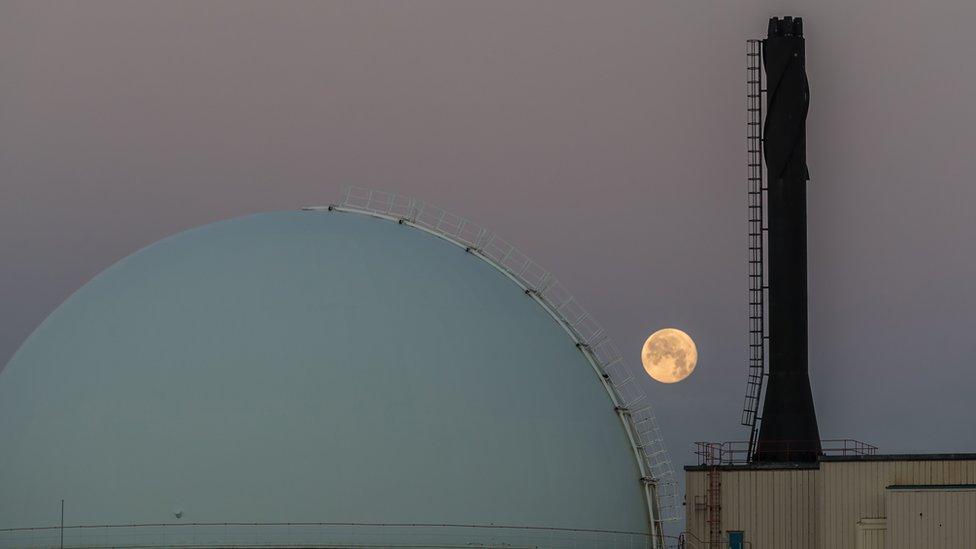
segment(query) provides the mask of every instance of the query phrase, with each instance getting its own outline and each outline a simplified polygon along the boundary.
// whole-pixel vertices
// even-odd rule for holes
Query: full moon
[[[691,337],[683,331],[673,328],[665,328],[655,332],[648,337],[643,346],[641,356],[644,369],[654,379],[663,383],[674,383],[682,380],[689,376],[696,367],[697,359],[697,349]]]

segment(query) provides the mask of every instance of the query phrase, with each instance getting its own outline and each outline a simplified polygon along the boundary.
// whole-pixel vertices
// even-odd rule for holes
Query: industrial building
[[[422,201],[352,188],[336,206],[259,214],[215,223],[164,239],[116,263],[73,294],[26,340],[0,375],[0,548],[201,547],[663,547],[662,523],[676,511],[673,471],[646,397],[605,332],[555,277],[495,234]]]
[[[976,549],[976,454],[879,454],[875,446],[851,440],[821,440],[808,374],[806,224],[806,118],[809,101],[802,19],[773,17],[769,22],[767,39],[747,42],[747,112],[749,235],[749,372],[741,423],[749,428],[749,439],[740,443],[697,443],[698,464],[686,466],[685,527],[680,544],[687,549]]]
[[[862,453],[865,448],[839,444],[814,463],[744,463],[728,445],[702,446],[701,464],[686,467],[686,548],[871,549],[965,549],[976,547],[976,454],[885,455]]]

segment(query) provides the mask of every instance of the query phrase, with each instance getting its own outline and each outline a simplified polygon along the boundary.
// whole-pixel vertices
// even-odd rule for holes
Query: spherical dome
[[[65,541],[93,536],[113,542],[129,536],[146,544],[223,543],[249,541],[310,543],[304,536],[371,543],[407,535],[412,543],[462,543],[488,534],[479,527],[497,525],[648,533],[648,514],[638,468],[627,434],[599,377],[563,328],[514,282],[478,256],[424,231],[384,219],[346,212],[303,211],[260,214],[207,225],[163,240],[120,261],[77,291],[30,336],[0,375],[0,530],[0,541],[24,539],[24,528],[58,526],[62,498],[66,525],[111,525],[116,528],[66,529]],[[33,540],[59,532],[35,530]],[[407,528],[393,525],[454,525]]]

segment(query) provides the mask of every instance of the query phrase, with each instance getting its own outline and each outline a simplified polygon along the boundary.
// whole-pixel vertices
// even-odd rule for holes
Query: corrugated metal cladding
[[[886,549],[885,541],[886,533],[886,519],[880,518],[866,518],[858,521],[856,530],[855,549]]]
[[[820,528],[821,547],[825,549],[832,548],[854,548],[857,521],[866,518],[886,517],[885,497],[886,487],[890,485],[957,484],[976,483],[976,459],[964,460],[859,461],[822,461],[820,471],[822,491],[820,506],[822,517]],[[893,528],[890,519],[887,528]]]
[[[816,549],[818,469],[799,470],[742,470],[721,472],[722,531],[743,530],[747,548],[755,549],[766,548],[789,549]],[[707,508],[705,504],[708,485],[707,472],[689,472],[686,485],[687,498],[686,513],[687,528],[696,539],[708,540]]]
[[[939,549],[976,548],[976,485],[966,489],[887,489],[888,530],[889,549]]]
[[[733,467],[721,470],[721,489],[722,531],[743,530],[749,549],[896,549],[892,544],[892,519],[886,515],[886,486],[898,485],[976,484],[976,456],[965,459],[925,459],[893,460],[888,458],[851,461],[829,460],[812,469],[764,469]],[[695,540],[708,540],[707,507],[708,472],[696,468],[686,472],[686,528],[690,535],[689,549],[695,548]],[[931,547],[976,548],[976,542],[966,545],[935,545]],[[971,522],[976,523],[976,506],[967,508]],[[887,518],[887,532],[881,529],[879,519]],[[917,546],[901,545],[897,549]]]

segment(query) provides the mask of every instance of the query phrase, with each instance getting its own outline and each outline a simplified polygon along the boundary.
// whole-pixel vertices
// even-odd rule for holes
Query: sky
[[[747,370],[745,39],[762,37],[769,15],[804,16],[811,104],[808,122],[810,371],[822,437],[863,439],[888,453],[975,451],[972,390],[976,385],[976,214],[976,106],[975,34],[976,2],[818,2],[486,1],[202,2],[0,1],[0,363],[5,363],[31,331],[66,297],[115,261],[165,236],[199,225],[249,213],[337,202],[346,185],[365,186],[415,196],[490,227],[556,274],[602,324],[639,372],[641,344],[652,331],[668,326],[686,330],[698,344],[699,366],[686,381],[668,386],[643,378],[677,467],[694,462],[693,441],[735,441],[749,437],[739,422]]]

